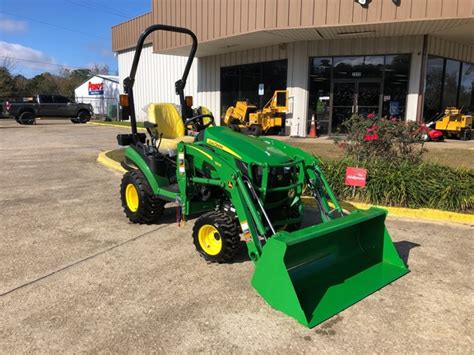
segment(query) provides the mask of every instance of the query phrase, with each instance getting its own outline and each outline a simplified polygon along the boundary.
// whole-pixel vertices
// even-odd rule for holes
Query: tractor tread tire
[[[124,174],[121,184],[121,196],[122,206],[126,215],[131,222],[141,224],[152,224],[157,222],[163,213],[166,202],[154,194],[145,177],[141,171],[137,170],[133,170]],[[125,196],[125,192],[126,186],[131,183],[134,184],[138,192],[139,200],[138,210],[134,213],[128,208]]]
[[[241,246],[240,239],[240,226],[236,218],[223,211],[211,211],[200,216],[193,227],[193,242],[196,249],[204,259],[210,262],[223,263],[227,263],[231,262],[239,251]],[[211,224],[217,228],[221,236],[223,243],[222,251],[216,255],[210,255],[204,252],[200,246],[198,234],[200,227],[205,224]]]

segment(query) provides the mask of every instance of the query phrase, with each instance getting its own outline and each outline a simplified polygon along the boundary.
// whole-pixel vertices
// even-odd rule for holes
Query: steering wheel
[[[205,129],[214,124],[214,119],[213,115],[209,113],[210,114],[203,114],[194,116],[185,120],[184,125],[187,129],[189,125],[192,125],[193,129],[193,130],[200,131]],[[203,122],[203,118],[204,118],[206,117],[211,118],[209,122],[205,124]]]

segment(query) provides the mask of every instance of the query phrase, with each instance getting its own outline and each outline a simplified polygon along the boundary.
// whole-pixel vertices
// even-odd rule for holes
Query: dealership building
[[[342,122],[354,113],[367,114],[420,121],[429,120],[446,106],[455,106],[474,111],[474,0],[152,0],[151,12],[112,27],[113,50],[117,53],[120,82],[129,74],[138,35],[148,26],[157,23],[186,27],[195,32],[199,41],[197,56],[187,81],[186,94],[193,96],[195,104],[210,107],[217,121],[237,99],[245,99],[261,107],[272,95],[274,90],[288,89],[289,93],[289,107],[285,122],[285,132],[294,136],[307,136],[311,116],[315,115],[322,134],[336,133]],[[174,82],[181,77],[191,40],[184,35],[166,32],[155,32],[146,42],[137,74],[134,91],[139,119],[145,120],[145,105],[154,102],[178,102],[174,89]]]

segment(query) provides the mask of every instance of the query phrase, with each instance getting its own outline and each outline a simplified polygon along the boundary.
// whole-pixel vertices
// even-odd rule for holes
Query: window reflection
[[[442,108],[449,106],[456,106],[457,102],[457,91],[459,83],[460,63],[459,61],[451,60],[446,60],[445,71],[444,84],[443,93]]]
[[[446,106],[455,106],[463,109],[464,112],[473,112],[474,108],[474,99],[473,95],[474,81],[474,64],[470,63],[464,63],[455,60],[433,56],[428,57],[425,81],[424,102],[424,108],[423,115],[425,121],[429,121],[443,113]]]
[[[441,108],[442,79],[443,75],[444,60],[443,58],[433,57],[429,56],[427,63],[425,86],[424,111],[425,122],[429,120],[435,116],[440,112]]]
[[[474,113],[474,64],[468,63],[462,63],[461,78],[459,94],[459,106],[464,108],[465,112]]]

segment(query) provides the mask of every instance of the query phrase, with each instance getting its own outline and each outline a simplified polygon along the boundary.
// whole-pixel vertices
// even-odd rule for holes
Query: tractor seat
[[[150,104],[148,108],[148,121],[157,125],[155,129],[158,137],[162,135],[161,141],[157,140],[158,149],[161,154],[172,156],[176,155],[178,143],[182,141],[187,143],[191,143],[194,141],[194,137],[189,136],[185,136],[185,127],[177,108],[174,104],[168,103],[159,103],[155,104]]]

